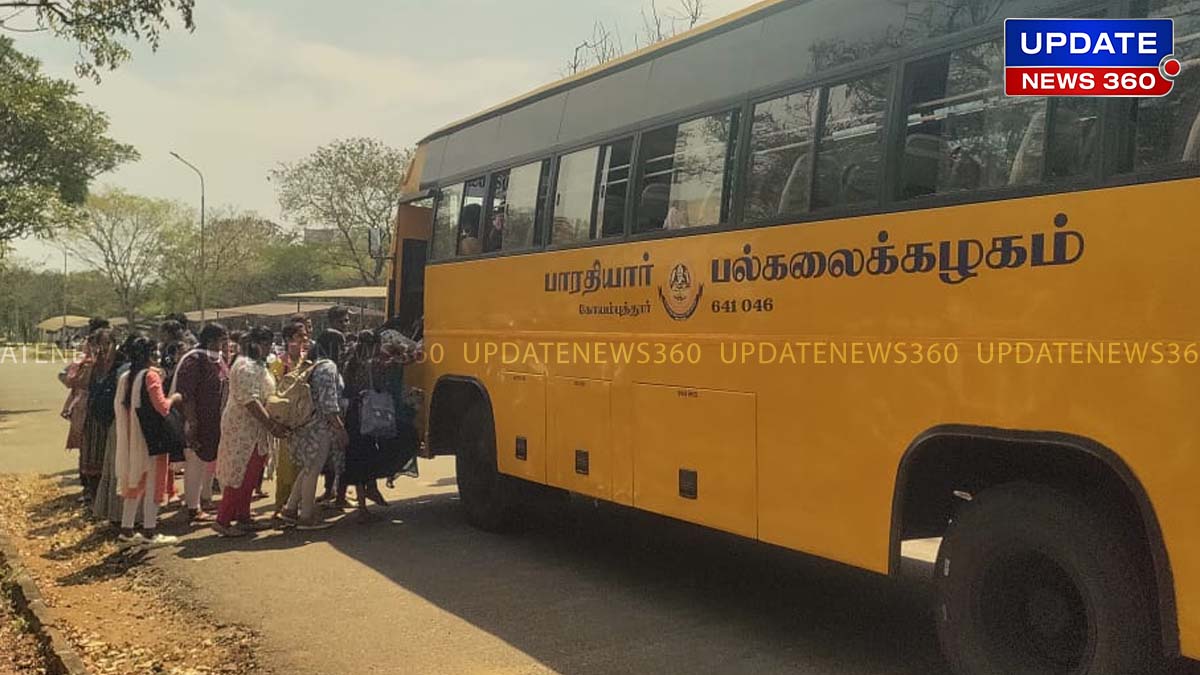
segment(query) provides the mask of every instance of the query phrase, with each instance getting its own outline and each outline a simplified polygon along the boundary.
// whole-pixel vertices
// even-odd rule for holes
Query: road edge
[[[48,657],[53,661],[50,665],[56,672],[68,675],[87,675],[88,671],[78,653],[57,626],[55,612],[46,604],[36,583],[22,564],[19,553],[6,532],[0,532],[0,566],[8,569],[13,580],[9,595],[15,611],[26,618],[35,634],[44,639],[48,648]]]

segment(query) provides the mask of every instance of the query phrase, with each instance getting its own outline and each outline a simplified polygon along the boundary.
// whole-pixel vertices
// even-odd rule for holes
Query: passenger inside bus
[[[491,188],[491,193],[488,203],[488,213],[482,239],[483,251],[488,253],[502,250],[504,245],[504,230],[506,215],[508,207],[508,187],[511,173],[506,171],[493,174]]]
[[[672,230],[718,224],[722,217],[722,207],[727,196],[724,187],[730,135],[736,126],[733,113],[721,113],[648,132],[643,136],[640,166],[643,186],[638,206],[635,231],[642,232],[664,229]]]
[[[670,195],[670,186],[660,181],[646,186],[643,190],[638,210],[638,231],[646,231],[662,228],[668,214]]]
[[[1183,161],[1200,161],[1200,111],[1198,111],[1192,125],[1186,141],[1182,158]]]
[[[482,252],[482,245],[479,235],[479,229],[482,206],[476,203],[470,203],[463,207],[460,220],[460,228],[459,255],[474,255]]]

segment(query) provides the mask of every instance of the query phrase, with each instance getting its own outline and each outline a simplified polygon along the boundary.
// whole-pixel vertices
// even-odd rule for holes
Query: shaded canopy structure
[[[268,302],[223,309],[213,310],[223,316],[239,316],[271,318],[289,316],[293,314],[308,314],[325,311],[334,306],[331,303],[293,302],[283,301],[279,302]]]
[[[245,315],[232,309],[216,309],[211,308],[204,310],[203,315],[206,320],[218,320],[243,316]],[[201,310],[195,310],[184,313],[189,322],[200,322],[202,314]]]
[[[90,317],[79,316],[75,315],[58,315],[43,320],[36,325],[39,330],[52,333],[62,330],[64,327],[68,329],[76,329],[86,327],[89,323]]]
[[[284,298],[326,300],[384,300],[387,296],[387,288],[383,286],[361,286],[350,288],[312,291],[283,294],[277,297]]]

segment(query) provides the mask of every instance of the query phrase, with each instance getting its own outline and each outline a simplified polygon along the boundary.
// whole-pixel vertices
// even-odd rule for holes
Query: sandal
[[[270,524],[252,520],[246,520],[237,522],[237,527],[247,532],[257,532],[272,528]]]
[[[297,524],[296,529],[302,531],[311,531],[329,529],[332,525],[332,523],[321,521],[315,520],[302,521]]]
[[[220,537],[227,538],[234,538],[247,536],[249,533],[234,525],[224,525],[219,522],[213,523],[213,528]]]

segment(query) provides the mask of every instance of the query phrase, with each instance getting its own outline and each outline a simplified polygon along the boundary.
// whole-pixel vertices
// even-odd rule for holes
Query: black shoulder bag
[[[184,416],[177,406],[173,406],[165,417],[159,414],[149,400],[148,387],[144,376],[142,386],[142,404],[137,410],[137,416],[151,456],[169,455],[172,462],[181,462],[185,460],[184,451],[185,444],[184,435]]]

